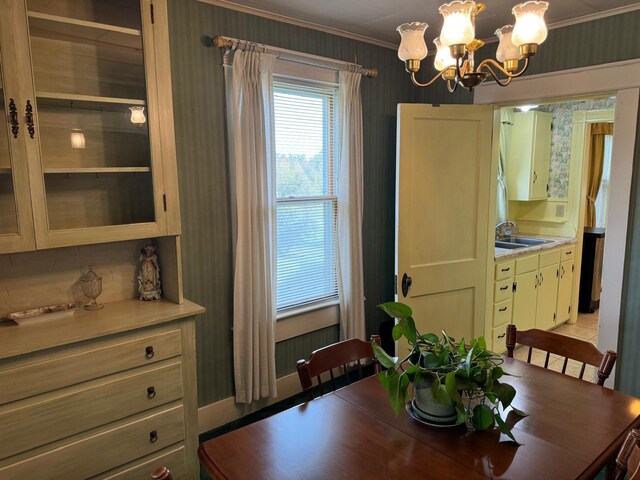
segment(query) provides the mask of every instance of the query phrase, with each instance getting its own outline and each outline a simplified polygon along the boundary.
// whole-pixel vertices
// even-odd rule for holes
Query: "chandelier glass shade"
[[[416,75],[420,68],[420,62],[427,56],[428,50],[424,37],[424,33],[428,27],[427,23],[415,22],[402,24],[397,29],[401,36],[401,41],[398,51],[398,57],[405,63],[405,67],[415,85],[423,87],[431,85],[441,78],[447,83],[448,90],[452,92],[460,85],[470,91],[490,76],[501,86],[508,86],[514,78],[523,75],[529,64],[530,58],[536,54],[538,47],[547,38],[547,29],[544,18],[544,14],[548,8],[548,1],[528,1],[513,8],[512,12],[515,18],[515,25],[506,25],[495,31],[499,43],[496,53],[496,60],[487,59],[475,65],[475,51],[484,45],[483,41],[475,38],[475,20],[477,15],[485,10],[485,5],[471,0],[455,0],[438,8],[444,20],[440,36],[433,41],[436,47],[434,63],[437,74],[427,83],[417,82]]]

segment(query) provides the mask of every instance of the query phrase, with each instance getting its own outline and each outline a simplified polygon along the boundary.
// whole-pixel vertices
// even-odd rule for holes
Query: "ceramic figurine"
[[[141,268],[138,277],[138,289],[140,296],[140,300],[158,300],[161,298],[160,277],[160,272],[157,255],[156,256],[157,243],[154,241],[148,241],[141,250],[141,254],[139,259],[141,262]]]

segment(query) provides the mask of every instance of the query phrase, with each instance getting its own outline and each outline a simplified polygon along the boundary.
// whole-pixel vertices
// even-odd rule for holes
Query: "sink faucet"
[[[513,221],[507,220],[496,225],[495,230],[495,238],[509,237],[513,234],[517,234],[518,230],[517,224]]]

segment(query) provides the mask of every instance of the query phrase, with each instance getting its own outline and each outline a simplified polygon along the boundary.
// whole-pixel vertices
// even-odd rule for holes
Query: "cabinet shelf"
[[[129,48],[133,48],[139,50],[141,46],[140,38],[142,34],[140,30],[72,18],[32,11],[28,11],[27,14],[29,18],[31,33],[37,35],[41,32],[51,33],[55,36],[62,36],[73,37],[96,42],[107,43]]]
[[[98,104],[118,104],[138,106],[143,106],[147,103],[144,100],[127,98],[112,97],[85,95],[62,93],[54,92],[37,92],[36,95],[38,99],[71,101]]]
[[[52,168],[48,168],[44,167],[44,174],[79,174],[102,173],[146,173],[151,171],[149,167],[94,167]]]

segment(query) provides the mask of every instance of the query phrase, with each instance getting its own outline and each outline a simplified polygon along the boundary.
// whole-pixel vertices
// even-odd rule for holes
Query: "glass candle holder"
[[[96,300],[102,291],[102,278],[93,271],[92,266],[88,266],[88,271],[83,274],[80,279],[83,292],[85,296],[89,298],[89,303],[83,307],[87,310],[98,310],[104,307],[102,304],[98,304]]]

